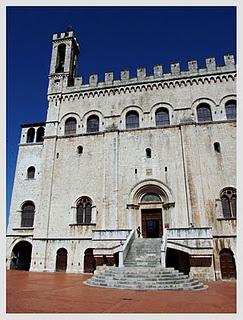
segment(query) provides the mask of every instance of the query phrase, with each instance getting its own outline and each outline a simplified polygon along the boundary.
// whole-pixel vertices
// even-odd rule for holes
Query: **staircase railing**
[[[166,258],[167,242],[167,229],[165,229],[164,232],[162,240],[161,249],[161,266],[165,268],[166,266]]]
[[[135,229],[133,229],[130,233],[124,244],[121,242],[119,250],[119,267],[123,267],[124,266],[124,262],[125,260],[132,243],[135,238]]]

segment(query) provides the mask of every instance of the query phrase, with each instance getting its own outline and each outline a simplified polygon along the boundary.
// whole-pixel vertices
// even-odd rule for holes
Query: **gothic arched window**
[[[155,114],[156,126],[165,126],[170,124],[169,115],[169,111],[165,108],[158,108],[160,109],[156,110]]]
[[[99,117],[96,115],[91,115],[87,120],[87,132],[98,132],[99,130]]]
[[[66,49],[66,45],[64,44],[60,44],[58,47],[57,53],[57,57],[56,68],[55,72],[58,73],[64,72],[65,56]]]
[[[126,117],[126,128],[128,129],[139,128],[139,115],[137,111],[132,110],[132,111],[127,112]]]
[[[33,128],[29,128],[27,132],[27,143],[30,143],[34,142],[35,133],[35,129]]]
[[[28,168],[27,171],[27,178],[30,179],[34,179],[35,175],[35,167],[32,166]]]
[[[236,119],[237,114],[236,109],[236,100],[231,100],[227,102],[226,101],[225,107],[226,115],[227,119],[234,119],[232,120]]]
[[[29,201],[30,202],[26,202],[22,207],[21,225],[21,227],[33,227],[34,219],[34,217],[35,207],[33,203]]]
[[[68,118],[65,123],[65,135],[76,134],[76,130],[77,122],[75,118],[71,117],[72,118]]]
[[[45,131],[44,127],[40,127],[37,129],[37,133],[36,142],[43,142],[44,138]]]
[[[221,199],[223,215],[224,218],[236,218],[236,190],[233,188],[226,188],[228,189],[224,189],[221,193]]]
[[[212,118],[211,109],[209,105],[205,103],[201,103],[197,108],[197,114],[198,122],[203,122],[212,121]]]
[[[90,224],[91,222],[92,217],[91,216],[92,203],[90,199],[87,197],[83,197],[78,201],[77,208],[77,224]]]

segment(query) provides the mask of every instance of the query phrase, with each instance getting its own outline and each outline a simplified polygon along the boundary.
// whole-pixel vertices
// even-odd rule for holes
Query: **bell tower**
[[[76,75],[77,62],[77,58],[79,53],[79,45],[73,31],[69,30],[60,34],[60,37],[57,33],[53,35],[52,44],[52,53],[50,66],[48,94],[56,93],[61,92],[62,88],[66,86],[74,86],[74,79]]]

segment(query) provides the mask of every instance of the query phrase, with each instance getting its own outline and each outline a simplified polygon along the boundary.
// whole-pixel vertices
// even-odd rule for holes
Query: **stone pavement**
[[[207,282],[208,289],[194,292],[190,291],[139,291],[98,288],[85,286],[82,282],[88,279],[91,275],[57,273],[42,273],[7,270],[7,313],[236,313],[236,282],[225,282],[221,281],[213,282]]]

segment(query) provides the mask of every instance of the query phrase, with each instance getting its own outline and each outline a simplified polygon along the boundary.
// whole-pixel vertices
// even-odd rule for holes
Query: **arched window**
[[[214,145],[214,150],[218,153],[222,152],[221,151],[220,144],[219,142],[215,142]]]
[[[87,132],[98,132],[99,130],[99,117],[95,115],[91,115],[87,120]]]
[[[91,214],[92,204],[91,200],[87,197],[83,197],[78,201],[77,208],[77,224],[90,224],[91,222]]]
[[[142,196],[144,197],[141,198],[141,202],[161,202],[161,199],[158,194],[154,193],[148,193]]]
[[[34,142],[35,133],[35,129],[33,128],[29,128],[27,132],[27,143],[30,143]]]
[[[76,130],[77,122],[75,118],[71,117],[72,118],[68,118],[65,123],[65,135],[67,135],[76,134]]]
[[[147,158],[151,158],[151,149],[150,148],[146,148],[146,156]]]
[[[201,122],[212,121],[212,118],[211,109],[209,105],[205,103],[201,103],[197,108],[197,114],[198,122]]]
[[[27,178],[30,179],[34,179],[35,175],[35,167],[32,166],[28,168],[27,171]]]
[[[221,193],[221,199],[223,215],[224,218],[236,218],[236,190],[233,188],[226,188],[228,189],[224,189]]]
[[[226,101],[225,107],[226,115],[227,119],[236,119],[237,114],[236,109],[236,102],[235,100],[231,100],[227,102]]]
[[[44,127],[40,127],[37,129],[37,133],[36,142],[43,142],[44,138],[45,131]]]
[[[126,128],[128,129],[139,128],[139,115],[137,111],[132,111],[134,110],[127,112],[126,117]]]
[[[35,207],[33,203],[29,201],[30,202],[26,202],[22,207],[21,225],[21,227],[33,227],[34,219],[34,217]]]
[[[156,126],[165,126],[170,124],[169,115],[169,113],[167,109],[165,108],[158,108],[160,109],[156,110],[155,114]]]
[[[80,144],[77,148],[77,150],[78,154],[82,154],[83,152],[83,148]]]
[[[57,57],[56,68],[55,72],[58,73],[64,72],[65,56],[66,46],[65,44],[61,44],[58,46]]]

